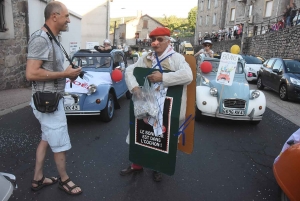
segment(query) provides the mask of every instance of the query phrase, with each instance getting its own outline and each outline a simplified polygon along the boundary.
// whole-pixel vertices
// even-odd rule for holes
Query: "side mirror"
[[[272,71],[277,74],[279,74],[279,70],[277,69],[273,69]]]

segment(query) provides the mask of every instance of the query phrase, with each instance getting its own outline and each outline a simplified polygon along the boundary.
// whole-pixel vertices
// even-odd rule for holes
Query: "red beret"
[[[162,27],[158,27],[152,31],[149,35],[149,37],[158,36],[169,36],[170,38],[170,30],[168,28]]]

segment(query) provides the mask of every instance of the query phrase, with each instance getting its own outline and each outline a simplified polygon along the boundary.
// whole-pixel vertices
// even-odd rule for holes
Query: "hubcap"
[[[280,97],[283,98],[286,96],[286,89],[283,85],[280,90]]]
[[[111,97],[108,102],[108,114],[110,118],[112,118],[114,111],[114,103]]]

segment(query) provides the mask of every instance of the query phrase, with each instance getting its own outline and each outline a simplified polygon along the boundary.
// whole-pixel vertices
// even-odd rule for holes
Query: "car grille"
[[[223,107],[226,108],[245,108],[246,106],[246,101],[241,99],[225,99],[223,102]]]

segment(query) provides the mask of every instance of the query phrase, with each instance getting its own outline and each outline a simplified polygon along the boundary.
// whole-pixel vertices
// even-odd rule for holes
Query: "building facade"
[[[246,6],[247,0],[219,0],[221,6],[218,7],[218,0],[198,0],[198,10],[196,28],[195,38],[195,42],[197,41],[199,36],[203,36],[205,32],[211,33],[216,30],[220,28],[225,28],[227,31],[235,25],[240,23],[244,24],[246,16],[249,20],[249,33],[254,32],[254,29],[262,29],[264,30],[267,24],[271,24],[281,19],[287,5],[291,5],[294,1],[299,8],[300,4],[300,0],[248,0],[249,6],[249,11],[250,12],[246,13]],[[212,2],[213,4],[216,7],[212,7]],[[212,20],[217,18],[217,21]],[[265,26],[261,28],[264,24]]]
[[[29,82],[26,81],[25,73],[27,58],[27,44],[31,34],[42,27],[45,21],[44,18],[44,9],[49,1],[43,0],[28,0],[24,1],[14,0],[5,0],[0,2],[0,17],[1,15],[0,26],[0,90],[29,86]],[[60,41],[68,53],[71,53],[71,48],[74,49],[74,43],[80,44],[81,40],[81,16],[78,15],[70,11],[70,18],[71,22],[69,25],[69,30],[60,34]],[[69,65],[66,61],[64,65]]]
[[[115,35],[115,40],[117,45],[124,45],[122,44],[131,45],[136,45],[136,39],[144,40],[149,38],[149,33],[154,29],[157,27],[165,26],[164,25],[148,15],[142,15],[139,11],[138,14],[136,18],[128,21],[123,24],[120,24],[118,28],[116,28]],[[111,34],[112,38],[114,34]]]

